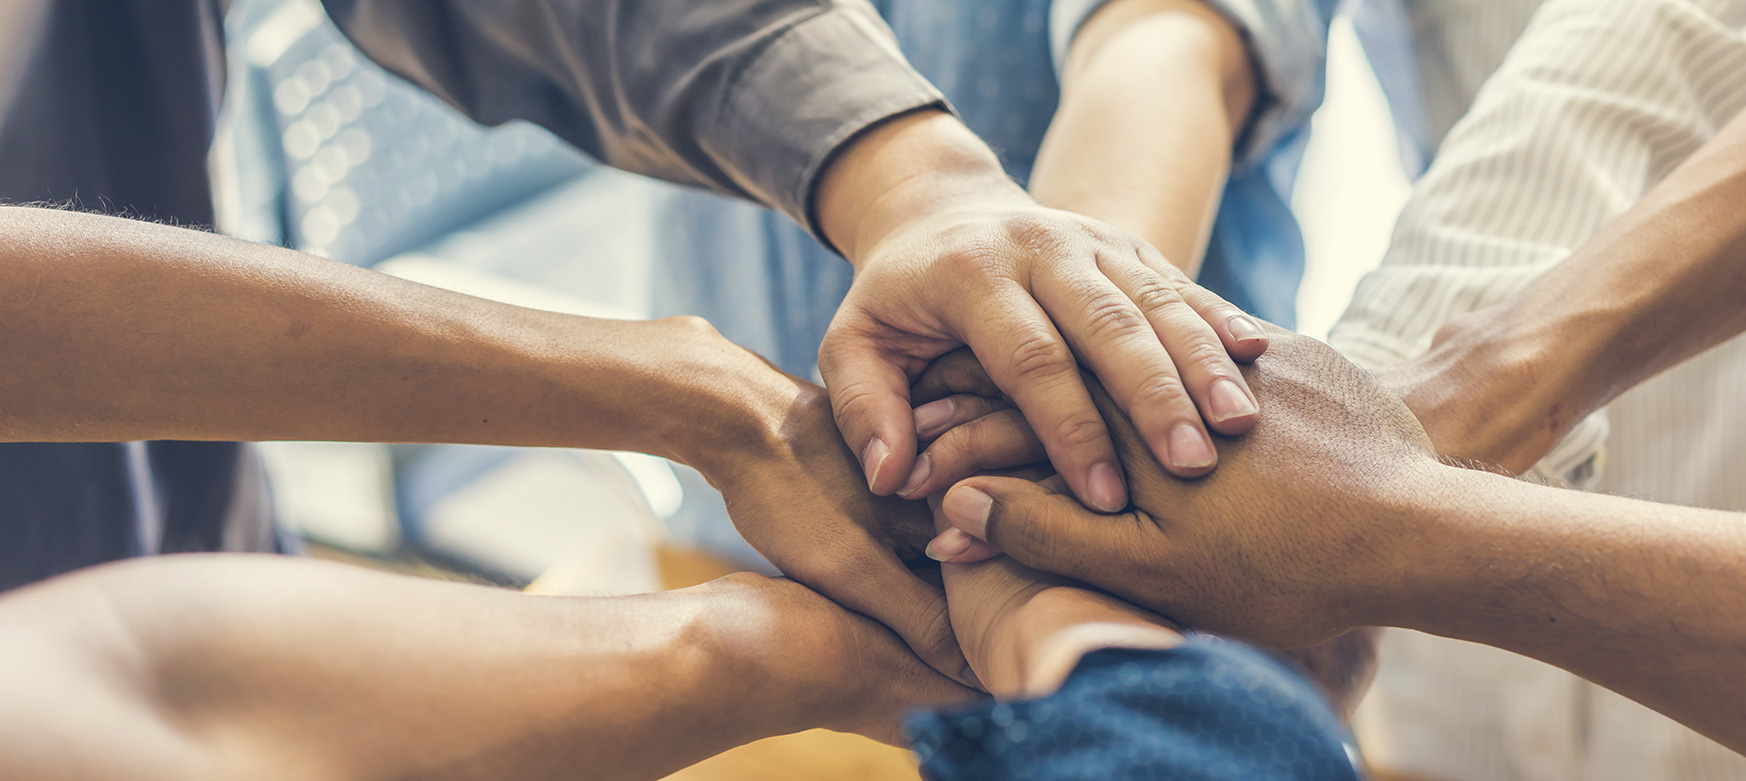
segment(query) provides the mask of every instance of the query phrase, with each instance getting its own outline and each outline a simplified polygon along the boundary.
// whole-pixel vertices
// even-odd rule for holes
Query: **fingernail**
[[[875,490],[880,468],[890,455],[890,450],[888,446],[881,438],[875,437],[869,442],[864,451],[862,459],[870,490]]]
[[[930,435],[936,430],[944,426],[949,422],[954,411],[954,402],[950,399],[940,399],[923,405],[913,410],[914,422],[918,435],[925,437]]]
[[[904,487],[898,490],[897,494],[902,497],[907,498],[925,482],[931,472],[931,459],[928,454],[924,453],[918,459]]]
[[[1231,316],[1228,322],[1228,328],[1234,338],[1241,342],[1267,338],[1265,333],[1255,320],[1245,315]]]
[[[967,551],[976,539],[956,528],[950,528],[940,534],[929,543],[924,552],[930,558],[937,561],[945,562]]]
[[[1183,423],[1171,431],[1168,443],[1168,455],[1171,464],[1179,469],[1199,469],[1212,465],[1216,457],[1210,441],[1204,434],[1191,424]]]
[[[1088,500],[1095,509],[1107,513],[1118,512],[1127,506],[1127,497],[1120,476],[1113,466],[1107,463],[1100,463],[1093,466],[1088,474],[1087,485]]]
[[[942,501],[942,509],[949,521],[957,528],[978,539],[986,540],[986,528],[992,508],[993,500],[988,494],[974,488],[964,487],[951,490]]]
[[[1210,392],[1210,403],[1213,422],[1223,422],[1231,419],[1252,415],[1257,412],[1255,404],[1243,390],[1233,381],[1227,378],[1221,378],[1212,385]]]

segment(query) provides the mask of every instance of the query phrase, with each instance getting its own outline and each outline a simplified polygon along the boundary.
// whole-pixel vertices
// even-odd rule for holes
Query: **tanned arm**
[[[97,567],[0,597],[0,776],[43,779],[429,779],[658,778],[739,743],[814,727],[856,731],[892,742],[901,709],[963,698],[968,692],[925,668],[890,631],[790,582],[742,574],[684,591],[618,598],[535,597],[491,588],[395,576],[324,562],[266,557],[196,554]]]
[[[1421,543],[1396,557],[1418,571],[1367,620],[1500,647],[1556,665],[1645,704],[1739,752],[1746,752],[1746,679],[1739,673],[1746,668],[1746,515],[1659,504],[1533,485],[1490,474],[1439,466],[1417,487],[1423,494],[1396,520],[1425,533]]]
[[[142,222],[46,209],[0,208],[0,366],[0,439],[14,441],[120,441],[150,438],[205,440],[316,439],[358,441],[482,443],[640,450],[687,461],[710,451],[704,444],[746,436],[751,421],[724,411],[753,409],[756,397],[781,396],[780,379],[695,321],[618,322],[539,312],[465,296],[274,247]]]
[[[694,317],[642,322],[600,320],[519,308],[444,291],[291,251],[162,225],[42,209],[0,207],[0,441],[110,441],[140,439],[444,442],[631,450],[665,456],[697,468],[723,492],[739,531],[786,573],[895,628],[932,665],[967,679],[939,591],[907,571],[899,556],[918,554],[932,530],[925,507],[872,496],[834,424],[825,389],[784,374]]]

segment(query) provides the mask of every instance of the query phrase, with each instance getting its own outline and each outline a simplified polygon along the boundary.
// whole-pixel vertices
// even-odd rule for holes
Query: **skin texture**
[[[815,727],[854,731],[893,743],[902,711],[916,706],[965,700],[971,693],[927,668],[890,631],[791,582],[743,573],[684,591],[615,598],[533,597],[491,588],[395,576],[327,563],[272,557],[194,554],[102,566],[8,593],[0,605],[0,776],[39,779],[396,779],[603,778],[656,778],[743,742]]]
[[[942,672],[970,679],[948,627],[942,591],[911,574],[900,557],[917,557],[933,529],[925,506],[869,495],[857,464],[836,430],[823,389],[777,370],[692,317],[634,323],[600,320],[523,309],[455,294],[286,250],[160,225],[52,210],[0,208],[0,365],[0,441],[121,441],[138,439],[446,442],[632,450],[664,456],[696,467],[722,491],[739,531],[784,571],[858,611],[886,622]]]
[[[1746,330],[1746,308],[1740,305],[1740,290],[1746,290],[1746,213],[1738,207],[1746,198],[1746,117],[1737,117],[1627,212],[1526,289],[1502,303],[1452,319],[1440,328],[1428,353],[1380,374],[1384,383],[1396,391],[1423,422],[1440,452],[1520,475],[1549,453],[1578,422],[1633,386]]]
[[[1006,556],[968,565],[944,565],[942,572],[954,625],[974,669],[992,694],[1001,699],[1037,698],[1057,691],[1083,655],[1102,648],[1166,649],[1182,643],[1181,635],[1164,620],[1130,604],[1051,575],[1026,568]]]
[[[1062,98],[1037,158],[1029,188],[1040,203],[1093,217],[1142,237],[1191,277],[1197,274],[1229,170],[1236,132],[1244,125],[1253,104],[1256,85],[1249,54],[1239,32],[1200,0],[1113,0],[1087,19],[1075,36],[1062,70]]]
[[[1232,25],[1197,0],[1114,0],[1089,18],[1075,36],[1063,69],[1062,98],[1036,161],[1029,190],[1039,203],[1090,217],[1135,235],[1161,252],[1141,252],[1141,262],[1172,264],[1153,270],[1168,279],[1191,278],[1198,270],[1228,174],[1235,134],[1251,111],[1256,85],[1247,49]],[[1204,426],[1180,403],[1176,386],[1154,386],[1152,399],[1123,390],[1125,380],[1093,359],[1086,365],[1103,381],[1161,465],[1177,476],[1197,477],[1210,472],[1218,457]],[[1222,367],[1210,374],[1178,361],[1187,388],[1205,388],[1205,395],[1195,395],[1207,420],[1228,416],[1244,426],[1213,425],[1210,430],[1227,435],[1242,433],[1254,419],[1254,396]],[[917,498],[930,495],[975,472],[954,467],[958,454],[936,452],[935,431],[922,430],[917,441],[924,447],[897,494]],[[1231,356],[1251,360],[1265,342],[1265,333],[1252,318],[1226,319]],[[1167,346],[1172,357],[1203,349],[1209,358],[1219,357],[1209,342]],[[1022,404],[1008,414],[1024,416],[1040,432],[1033,409]],[[1064,465],[1046,438],[1036,438],[1058,467]],[[984,463],[1002,460],[1000,453],[984,451],[974,457]],[[999,382],[991,396],[1005,396],[1011,382]],[[1080,498],[1071,468],[1061,470]],[[1154,318],[1160,335],[1175,329]],[[1115,506],[1086,502],[1099,509],[1114,510]],[[933,399],[911,396],[917,406]],[[1071,376],[1075,366],[1056,370]]]
[[[1746,516],[1566,491],[1449,465],[1432,456],[1427,438],[1405,405],[1326,346],[1304,337],[1275,332],[1270,352],[1250,368],[1250,383],[1267,403],[1251,435],[1225,443],[1224,466],[1205,481],[1183,482],[1129,461],[1137,507],[1109,517],[1088,511],[1051,484],[994,476],[968,478],[945,495],[941,510],[957,530],[987,541],[1028,566],[1081,580],[1179,621],[1279,647],[1308,646],[1360,626],[1399,626],[1500,647],[1554,664],[1629,696],[1739,751],[1746,748],[1746,715],[1737,707],[1746,690],[1737,673],[1746,659]]]
[[[1144,241],[1102,222],[1040,205],[1007,179],[992,152],[951,116],[928,110],[884,123],[841,154],[824,176],[815,205],[826,235],[855,267],[855,279],[821,346],[820,365],[839,425],[877,495],[890,495],[909,483],[918,450],[910,418],[909,385],[933,359],[965,345],[975,352],[998,385],[1017,402],[1074,493],[1098,509],[1118,510],[1128,498],[1107,429],[1079,376],[1080,360],[1098,374],[1122,408],[1135,411],[1157,456],[1171,463],[1167,435],[1183,422],[1202,438],[1207,426],[1225,434],[1242,434],[1253,422],[1252,405],[1214,404],[1213,386],[1221,377],[1243,390],[1236,361],[1253,359],[1266,344],[1231,324],[1240,311],[1194,283]],[[1184,474],[1203,474],[1214,465],[1208,462],[1179,467]]]

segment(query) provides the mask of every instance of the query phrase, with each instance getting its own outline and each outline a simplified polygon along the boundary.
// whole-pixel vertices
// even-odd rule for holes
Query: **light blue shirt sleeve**
[[[1307,123],[1323,100],[1328,29],[1340,0],[1202,0],[1233,23],[1247,42],[1260,79],[1257,101],[1248,126],[1243,130],[1235,154],[1235,166],[1240,169],[1260,161]],[[1073,39],[1085,20],[1111,0],[1055,0],[1051,8],[1050,33],[1052,50],[1058,72],[1064,63]]]

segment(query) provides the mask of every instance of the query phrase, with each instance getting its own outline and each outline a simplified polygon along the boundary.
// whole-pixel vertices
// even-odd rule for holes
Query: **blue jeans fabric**
[[[1161,779],[1184,781],[1267,781],[1275,779],[1356,780],[1359,776],[1344,746],[1345,731],[1312,685],[1265,655],[1237,643],[1210,639],[1190,639],[1182,646],[1162,651],[1110,649],[1087,654],[1059,690],[1043,698],[914,714],[905,724],[907,736],[929,781],[1035,781]]]

